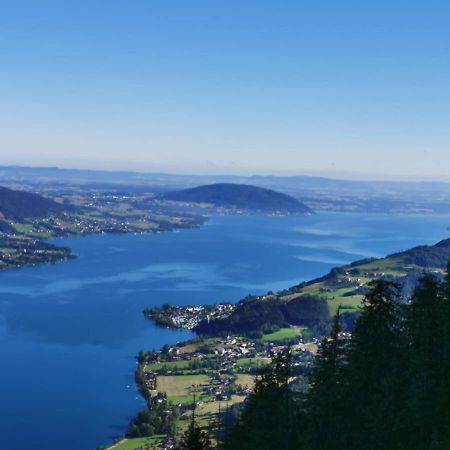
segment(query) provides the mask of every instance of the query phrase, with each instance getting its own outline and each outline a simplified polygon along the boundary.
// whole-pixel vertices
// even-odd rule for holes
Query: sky
[[[0,0],[0,164],[211,174],[305,174],[353,178],[450,180],[450,2],[444,1],[250,0],[29,0]]]

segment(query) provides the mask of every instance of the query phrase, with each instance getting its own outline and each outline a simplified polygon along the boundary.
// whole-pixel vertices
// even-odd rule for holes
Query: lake
[[[142,316],[145,307],[169,303],[181,305],[236,301],[250,293],[258,294],[287,287],[327,273],[332,267],[370,256],[378,257],[417,245],[434,243],[449,236],[450,215],[403,215],[327,214],[301,217],[214,217],[202,228],[171,233],[139,235],[102,235],[56,240],[72,248],[79,258],[59,264],[10,270],[0,273],[0,421],[1,447],[10,450],[92,450],[123,433],[129,420],[143,403],[134,386],[135,355],[142,348],[149,349],[187,339],[190,333],[158,328]]]

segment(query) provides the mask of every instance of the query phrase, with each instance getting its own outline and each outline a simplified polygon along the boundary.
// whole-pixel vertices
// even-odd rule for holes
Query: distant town
[[[198,215],[168,212],[157,201],[153,200],[153,194],[147,193],[138,195],[120,194],[100,190],[56,189],[44,189],[45,197],[33,193],[34,198],[25,198],[26,202],[40,201],[51,202],[56,208],[48,207],[46,202],[34,212],[27,213],[17,212],[12,208],[8,210],[2,210],[2,203],[7,202],[9,194],[19,199],[29,193],[4,189],[0,194],[0,269],[45,263],[54,263],[74,257],[71,249],[47,242],[48,239],[63,237],[111,233],[139,233],[172,231],[187,228],[199,227],[206,219]]]

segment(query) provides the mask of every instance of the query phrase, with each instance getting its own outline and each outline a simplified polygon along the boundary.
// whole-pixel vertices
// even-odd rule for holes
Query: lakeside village
[[[75,257],[69,248],[48,243],[46,240],[53,238],[99,234],[115,234],[130,233],[139,234],[151,232],[158,233],[182,229],[197,228],[206,220],[202,217],[161,211],[146,204],[140,205],[141,197],[132,197],[93,193],[83,195],[72,193],[66,196],[60,195],[57,199],[65,205],[67,209],[56,213],[47,214],[43,217],[32,217],[17,219],[5,218],[0,211],[0,269],[47,263],[55,263]]]
[[[320,343],[317,339],[310,338],[308,330],[303,327],[289,327],[255,338],[233,335],[218,337],[199,337],[172,346],[166,345],[158,351],[139,351],[136,381],[141,393],[147,401],[147,410],[142,410],[131,423],[127,433],[126,445],[119,443],[116,448],[152,448],[166,450],[176,448],[176,444],[189,426],[194,398],[198,425],[207,431],[214,443],[223,423],[233,419],[224,416],[235,414],[235,405],[244,402],[253,391],[255,378],[275,356],[289,347],[293,358],[292,362],[293,376],[291,383],[292,389],[304,390],[307,386],[308,381]],[[234,305],[226,303],[217,305],[179,307],[167,305],[145,311],[145,315],[163,326],[193,330],[200,321],[227,316],[234,310]],[[348,338],[348,334],[344,333],[342,337]]]
[[[145,309],[143,313],[148,318],[154,321],[157,325],[165,327],[191,330],[195,329],[202,321],[209,321],[215,319],[222,319],[228,317],[235,309],[235,305],[228,303],[197,306],[173,306],[166,303],[160,307]]]
[[[219,430],[224,414],[231,414],[230,410],[233,406],[242,402],[253,392],[255,377],[278,353],[286,351],[289,342],[294,356],[293,367],[300,390],[307,384],[306,378],[313,366],[314,357],[318,347],[318,342],[305,342],[303,337],[296,329],[297,338],[270,342],[269,336],[263,340],[253,340],[239,336],[229,336],[222,338],[200,338],[174,346],[165,346],[158,352],[139,352],[139,365],[136,377],[140,391],[146,398],[155,399],[160,403],[166,403],[175,407],[177,419],[173,429],[175,435],[165,437],[155,448],[169,450],[187,429],[192,411],[192,402],[196,399],[196,414],[199,425],[210,433],[213,440]],[[129,428],[128,438],[141,438],[139,425]],[[169,430],[159,430],[166,433]]]
[[[0,269],[47,263],[55,263],[74,257],[70,249],[45,242],[45,239],[81,235],[113,233],[140,233],[151,230],[150,222],[147,229],[142,225],[137,226],[128,222],[114,218],[92,217],[62,213],[63,214],[42,218],[35,218],[20,222],[9,221],[3,223],[0,229]],[[160,231],[170,231],[170,227],[165,228]]]

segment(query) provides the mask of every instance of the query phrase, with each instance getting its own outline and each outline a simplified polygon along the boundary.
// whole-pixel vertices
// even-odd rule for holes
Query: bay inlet
[[[57,243],[70,246],[79,258],[58,264],[9,270],[0,273],[0,430],[3,448],[11,450],[39,449],[52,450],[92,450],[123,433],[129,420],[143,404],[134,384],[135,356],[141,348],[150,349],[190,338],[190,333],[156,327],[141,314],[144,308],[167,303],[182,305],[237,301],[250,293],[261,294],[269,290],[278,290],[327,273],[332,267],[370,256],[377,257],[423,244],[432,244],[449,236],[450,216],[438,215],[330,214],[293,217],[214,217],[203,228],[170,233],[135,235],[98,235],[58,240]]]

